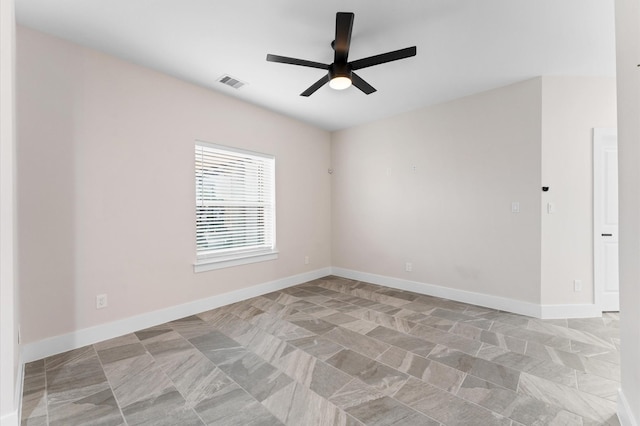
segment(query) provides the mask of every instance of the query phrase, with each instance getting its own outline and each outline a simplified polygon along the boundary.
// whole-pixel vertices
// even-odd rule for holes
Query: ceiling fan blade
[[[335,51],[334,58],[334,62],[339,63],[346,63],[347,61],[350,45],[354,17],[354,13],[338,12],[336,15],[336,30],[335,39],[333,45]]]
[[[303,92],[299,95],[301,96],[308,97],[329,81],[329,77],[328,74],[327,74],[316,82]]]
[[[377,90],[373,87],[363,79],[356,74],[352,72],[351,81],[352,79],[352,84],[363,92],[368,95],[376,91]]]
[[[271,62],[275,62],[295,65],[316,68],[327,70],[329,65],[311,61],[300,59],[269,54],[267,54],[266,60]]]
[[[417,52],[416,46],[411,47],[369,57],[357,60],[350,63],[352,70],[356,70],[380,64],[384,63],[398,60],[410,57],[415,56]]]

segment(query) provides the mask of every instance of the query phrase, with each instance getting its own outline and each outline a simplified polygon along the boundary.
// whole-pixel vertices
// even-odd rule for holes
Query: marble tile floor
[[[442,425],[617,425],[616,400],[619,383],[619,314],[607,313],[602,318],[543,320],[336,277],[327,277],[26,364],[21,425]]]

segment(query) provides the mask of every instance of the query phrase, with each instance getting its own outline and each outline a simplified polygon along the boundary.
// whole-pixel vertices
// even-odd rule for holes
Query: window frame
[[[196,219],[195,225],[196,259],[194,266],[194,273],[259,262],[274,260],[278,258],[278,251],[276,247],[276,188],[275,173],[276,161],[275,156],[268,154],[196,140],[194,146],[195,207]],[[266,244],[257,247],[245,248],[240,247],[214,250],[204,253],[198,248],[198,208],[204,204],[202,180],[202,167],[198,165],[199,147],[207,148],[211,150],[220,152],[224,156],[246,162],[248,158],[255,161],[263,161],[270,164],[266,173],[270,181],[270,194],[268,188],[266,193],[268,201],[263,205],[270,210],[270,230],[264,230]],[[242,208],[244,204],[238,204],[237,207]],[[243,188],[245,192],[249,184]],[[262,226],[269,226],[268,222]]]

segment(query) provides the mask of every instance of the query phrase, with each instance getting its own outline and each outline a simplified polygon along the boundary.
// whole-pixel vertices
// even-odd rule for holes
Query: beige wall
[[[14,4],[13,0],[1,0],[0,5],[0,91],[2,95],[0,99],[0,302],[0,376],[0,424],[5,425],[18,425],[18,396],[15,391],[20,388],[18,330],[19,307],[17,303],[18,297],[18,289],[16,272],[15,227],[16,222],[15,209],[15,96],[14,88],[15,78],[15,35]]]
[[[18,128],[20,140],[18,153],[22,316],[23,339],[26,343],[330,266],[330,137],[329,133],[234,99],[19,26],[18,33]],[[195,259],[194,139],[273,154],[276,158],[278,260],[194,274],[192,265]],[[95,309],[95,295],[108,293],[108,309]],[[304,265],[304,255],[310,256],[310,265]]]
[[[636,0],[616,0],[617,76],[618,96],[619,185],[620,215],[620,245],[621,349],[622,391],[631,415],[635,417],[636,426],[640,422],[640,258],[640,70],[637,65],[640,64],[640,2]]]
[[[334,133],[332,141],[332,254],[334,266],[392,277],[536,303],[540,303],[540,201],[541,79],[538,78],[366,125]],[[520,203],[520,213],[511,213],[511,204],[514,200]],[[405,272],[405,261],[413,264],[413,272]]]
[[[582,77],[542,77],[542,185],[551,187],[547,193],[541,192],[542,244],[542,273],[541,296],[542,304],[593,304],[593,152],[592,131],[594,127],[616,127],[616,91],[614,78]],[[584,291],[576,293],[572,282],[577,279],[582,281]],[[553,215],[546,212],[548,202],[555,204],[556,211]]]

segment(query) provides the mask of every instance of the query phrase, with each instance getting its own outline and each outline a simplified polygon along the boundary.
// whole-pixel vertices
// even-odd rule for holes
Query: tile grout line
[[[354,376],[348,375],[351,376],[351,380],[344,385],[339,389],[333,392],[334,393],[327,398],[323,398],[320,394],[319,396],[335,406],[339,410],[343,412],[346,416],[354,418],[347,411],[339,407],[330,401],[330,398],[337,394],[355,380],[363,385],[368,388],[375,389],[375,388],[363,381],[359,378]],[[421,412],[407,405],[396,399],[391,395],[387,395],[383,392],[379,392],[385,397],[386,396],[391,398],[398,403],[406,407],[412,411],[419,414],[424,415],[430,419],[436,421],[436,420]],[[382,353],[384,353],[391,349],[395,347],[404,351],[410,353],[410,352],[396,346],[388,344],[390,346]],[[295,383],[299,384],[304,386],[304,383],[302,383],[295,378],[288,376],[293,379]],[[403,386],[409,378],[414,377],[407,373],[404,373],[407,375],[407,379],[404,381]],[[235,316],[240,320],[246,321],[233,313],[229,314]],[[265,359],[260,355],[256,354],[271,365],[273,365],[269,361]],[[317,361],[325,363],[327,363],[318,358],[314,357]],[[246,349],[254,353],[251,349],[243,345],[242,346]],[[360,354],[375,361],[378,360],[371,358],[364,354]],[[283,371],[278,367],[273,366],[285,374],[288,374]],[[390,368],[394,368],[383,362],[379,361],[384,365],[388,365]],[[222,331],[228,338],[233,338]],[[393,393],[395,395],[401,387]],[[277,336],[272,335],[274,338],[279,339]],[[333,342],[335,343],[342,347],[338,342]],[[265,331],[264,332],[271,335],[269,332]],[[291,344],[289,343],[283,340],[284,343]],[[341,328],[338,324],[336,327]],[[313,390],[309,389],[310,392],[313,392]],[[428,361],[434,362],[432,359]],[[332,339],[328,338],[329,340],[333,341]],[[380,341],[382,343],[388,343]],[[412,354],[416,356],[420,355]],[[348,349],[347,347],[343,349]],[[356,419],[358,422],[360,420]],[[297,348],[295,349],[302,350]],[[376,340],[378,339],[372,338]]]
[[[562,365],[568,368],[571,368],[573,371],[574,378],[576,379],[576,388],[577,386],[577,381],[576,370],[563,364],[559,364],[554,362],[554,364]],[[528,346],[529,340],[525,339],[524,338],[525,344],[525,353]],[[519,374],[518,384],[517,389],[519,390],[520,381],[520,377],[521,377]],[[383,327],[388,328],[390,327],[386,327],[382,324],[375,323]],[[540,332],[539,332],[535,330],[530,330],[537,333],[541,333]],[[529,327],[530,322],[526,324],[528,329]],[[554,337],[556,337],[552,334],[548,334],[549,336]],[[549,380],[542,377],[538,377],[545,380]],[[567,339],[569,340],[569,344],[571,344],[571,339]],[[509,368],[509,367],[502,365],[502,367]],[[531,357],[534,359],[538,359],[540,358]],[[394,297],[392,296],[384,295],[388,297]],[[396,347],[398,347],[394,345],[392,345],[390,346]],[[551,347],[550,348],[555,350],[555,348]],[[518,370],[514,370],[517,371],[520,373],[522,373]],[[395,330],[401,333],[402,333],[401,331]],[[546,335],[548,333],[542,333]],[[393,330],[393,328],[391,328],[389,329]],[[476,356],[477,354],[479,352],[476,352]],[[348,294],[346,293],[341,293],[344,294]],[[447,308],[443,308],[441,309],[445,309]],[[494,345],[488,344],[492,346]],[[543,346],[547,346],[545,345],[543,344]],[[399,348],[403,350],[405,349]],[[541,361],[545,361],[547,360],[543,360]],[[428,324],[427,327],[429,327]],[[408,334],[406,333],[405,333],[403,334]],[[384,342],[382,343],[387,343],[385,342]],[[553,362],[553,361],[554,360],[550,361]],[[552,383],[554,382],[552,381],[551,381]],[[578,414],[576,413],[575,413],[573,414]],[[380,291],[379,289],[378,291]],[[346,303],[348,303],[347,301]],[[510,325],[509,323],[508,325]],[[432,326],[431,328],[433,328]],[[449,334],[451,334],[450,332]],[[410,352],[409,350],[408,352]],[[433,361],[432,359],[431,361]],[[499,363],[498,365],[500,365]],[[536,376],[535,374],[534,376]],[[482,380],[484,380],[483,378]],[[570,385],[569,387],[571,387]]]
[[[266,363],[274,368],[281,373],[292,379],[292,384],[299,385],[306,387],[306,385],[288,374],[279,367],[273,364],[261,355],[256,353],[251,349],[238,341],[233,337],[228,335],[227,333],[220,329],[216,328],[216,330],[223,334],[228,338],[235,341],[237,343],[243,348],[262,359]],[[276,419],[280,420],[273,412],[260,401],[259,401],[241,385],[217,366],[213,361],[209,360],[211,362],[221,371],[249,395],[271,413]],[[260,328],[262,332],[282,341],[284,344],[291,345],[288,342]],[[237,320],[249,323],[250,324],[255,327],[257,327],[246,320],[238,316],[234,313],[229,313],[229,315],[234,316]],[[322,397],[312,390],[308,388],[308,392],[312,392],[328,402],[330,402],[328,398]],[[345,416],[349,416],[349,414],[334,404],[333,404],[338,410],[344,412]],[[274,394],[289,386],[288,384],[274,393]],[[323,362],[323,361],[315,357],[312,357],[318,361]],[[269,398],[274,395],[269,395],[265,400]],[[301,350],[301,349],[293,347],[296,349]],[[282,423],[286,425],[283,421]]]
[[[125,426],[127,426],[128,422],[123,412],[123,408],[120,403],[113,388],[112,384],[108,377],[104,368],[104,365],[99,355],[97,350],[94,345],[91,345],[99,362],[106,380],[109,386],[111,392],[118,407],[119,412],[122,417]]]
[[[497,414],[499,417],[513,421],[515,421],[509,417],[482,406],[472,401],[470,401],[447,390],[439,388],[439,387],[429,383],[423,382],[427,385],[447,393],[454,397],[459,399],[464,402],[477,407],[482,410],[493,414]],[[395,395],[403,388],[399,388],[393,395],[392,398],[401,404],[406,406],[411,409],[426,416],[435,421],[442,424],[441,422],[420,411],[413,408],[409,405],[395,398]],[[427,396],[414,402],[417,403],[427,399]],[[463,373],[465,374],[464,378],[466,379],[467,376],[477,377],[467,373]],[[485,379],[477,378],[483,380]],[[496,386],[503,387],[498,385]]]
[[[184,336],[171,325],[171,322],[168,323],[172,330],[178,334],[182,338],[186,341],[195,349],[209,362],[234,384],[244,391],[248,396],[263,407],[276,419],[280,422],[280,419],[260,401],[259,401],[246,389],[234,379],[225,372],[215,363],[210,359],[198,348]],[[232,337],[225,333],[223,331],[207,321],[202,319],[203,318],[197,317],[202,321],[209,327],[214,331],[217,331],[224,335],[235,342],[241,347],[247,349],[246,347],[238,342]],[[207,425],[207,423],[201,418],[199,413],[194,408],[193,410],[203,423],[203,424]],[[231,313],[229,315],[236,315]],[[285,424],[284,421],[280,423]],[[198,317],[198,314],[194,315]],[[223,350],[222,348],[217,350]],[[184,397],[186,402],[186,397],[182,396]]]
[[[372,338],[382,343],[388,344],[390,347],[387,349],[374,360],[376,360],[385,353],[393,348],[399,349],[412,355],[425,359],[429,361],[443,366],[448,368],[452,368],[463,373],[461,384],[462,384],[468,375],[478,378],[480,380],[486,380],[463,371],[454,368],[440,362],[436,360],[431,359],[427,357],[423,357],[419,355],[405,349],[399,347],[395,345],[384,342],[372,336]],[[443,389],[433,384],[427,382],[423,382],[428,385],[441,390],[448,393],[454,397],[459,398],[463,401],[476,406],[483,410],[496,414],[502,418],[507,418],[505,419],[514,420],[510,418],[480,405],[457,395],[458,392],[454,393],[446,389]],[[405,381],[402,387],[396,390],[390,397],[395,401],[407,407],[412,410],[425,415],[427,414],[421,412],[402,402],[395,398],[395,396],[406,383],[409,379],[413,377],[418,380],[423,381],[421,378],[417,378],[408,373],[404,373],[409,377]],[[413,335],[396,330],[392,328],[388,328],[381,324],[375,323],[375,324],[406,335],[412,337],[418,337]],[[431,354],[439,344],[423,339],[424,340],[434,345],[433,349],[428,353]],[[395,367],[391,366],[383,361],[378,361],[385,365],[386,365],[397,370]],[[487,380],[489,382],[497,386],[504,388],[503,386],[497,384]],[[354,377],[354,379],[357,379],[364,384],[368,386],[367,384],[358,379],[359,378]],[[473,355],[467,354],[468,355],[478,359],[480,359]],[[432,418],[427,415],[431,420],[438,421]],[[476,351],[476,355],[479,352],[480,348]],[[414,327],[419,323],[414,323]],[[505,368],[509,368],[510,367],[502,366]],[[434,328],[427,325],[427,327]],[[469,340],[474,340],[473,338]],[[520,374],[518,376],[520,379]],[[458,391],[460,388],[458,386]],[[399,370],[398,371],[403,372]]]
[[[46,424],[49,425],[49,398],[48,381],[47,374],[46,363],[43,359],[43,365],[45,380],[45,405],[46,411],[45,409],[46,417]]]
[[[521,374],[519,374],[517,387],[517,391],[521,390],[520,389],[520,384]],[[525,353],[528,346],[529,340],[525,339],[524,338],[525,344]],[[574,374],[574,376],[576,379],[576,387],[577,385],[577,381],[576,370],[574,369],[572,369]],[[579,416],[579,417],[583,417],[577,413],[572,413]],[[566,409],[562,407],[557,407],[565,410],[567,410]],[[549,336],[554,337],[556,336],[549,334]],[[542,377],[540,377],[542,379],[547,380],[549,380]],[[571,339],[567,339],[569,340],[569,343],[571,343]],[[515,371],[518,371],[519,373],[523,373],[518,370]],[[470,401],[464,400],[471,403],[473,403]],[[505,366],[504,366],[502,367],[509,368]],[[546,334],[548,333],[544,333],[542,334]],[[486,379],[482,379],[480,380],[484,380]],[[485,409],[487,408],[481,407]],[[536,330],[531,330],[534,331]],[[473,404],[476,405],[478,404]],[[510,325],[509,323],[508,325]],[[392,346],[394,346],[393,344]],[[402,349],[401,347],[400,349]],[[431,361],[433,361],[432,359]],[[491,411],[490,409],[489,411]],[[512,418],[511,420],[513,420]],[[384,325],[383,326],[384,328]],[[527,326],[528,328],[528,325]]]
[[[169,323],[166,323],[172,331],[176,333],[182,339],[194,349],[198,351],[203,357],[205,359],[213,364],[215,368],[219,370],[225,377],[229,378],[232,382],[237,384],[234,380],[229,377],[214,363],[209,359],[197,348],[193,344],[174,328],[170,321]],[[187,396],[182,394],[182,393],[173,380],[164,370],[162,367],[158,367],[165,375],[172,384],[178,393],[182,396],[185,401],[185,406],[188,403]],[[195,408],[193,407],[189,409],[191,409],[202,422],[205,426],[207,424]],[[156,361],[155,356],[149,352],[145,344],[140,341],[140,342],[153,359],[155,363]]]

